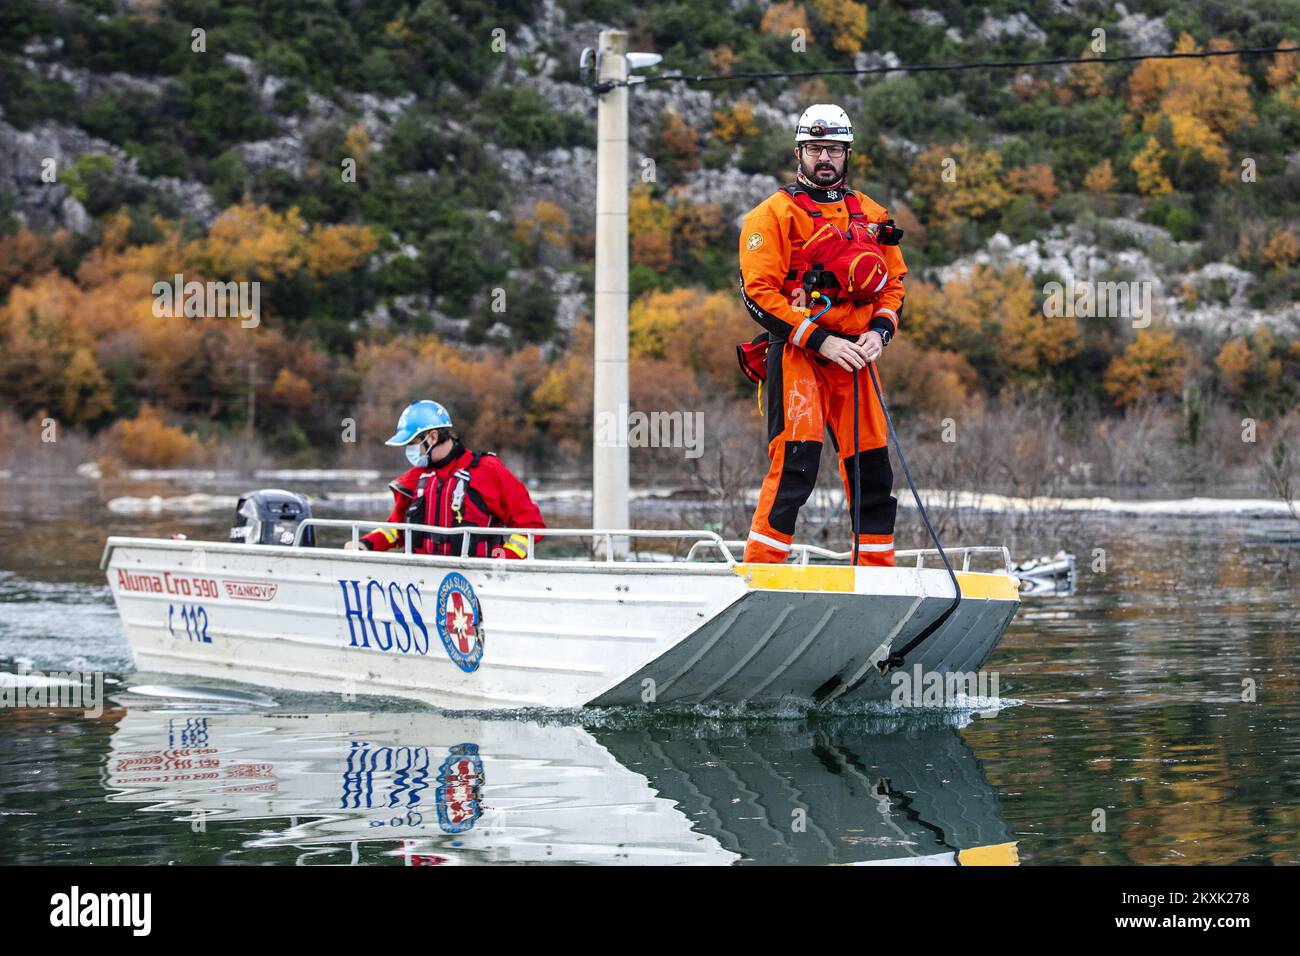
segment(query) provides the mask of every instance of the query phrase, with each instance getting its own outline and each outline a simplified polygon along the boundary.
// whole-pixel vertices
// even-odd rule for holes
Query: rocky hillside
[[[8,0],[0,11],[0,341],[8,357],[0,401],[22,420],[46,411],[98,431],[150,408],[204,440],[243,426],[245,377],[197,355],[162,374],[144,360],[144,325],[125,337],[116,327],[159,320],[135,311],[150,295],[132,284],[186,269],[207,279],[256,278],[265,283],[263,337],[226,343],[257,369],[255,389],[287,448],[335,442],[340,419],[387,418],[395,368],[410,387],[452,388],[470,420],[510,441],[523,430],[581,448],[583,319],[589,312],[594,206],[594,99],[577,77],[578,54],[608,25],[628,28],[634,49],[664,54],[658,73],[713,73],[1085,55],[1101,41],[1107,54],[1272,45],[1300,40],[1300,4],[1114,3],[1062,0],[861,4],[850,0],[702,4],[608,0],[376,0],[222,0]],[[699,381],[749,329],[731,297],[738,218],[789,175],[793,120],[808,101],[839,101],[858,122],[852,182],[889,207],[904,226],[915,301],[911,362],[946,365],[959,395],[1039,386],[1113,410],[1146,399],[1181,401],[1188,385],[1268,416],[1294,405],[1300,361],[1300,57],[1273,56],[982,71],[641,86],[631,91],[634,353]],[[1145,334],[1117,318],[1043,320],[1047,284],[1074,280],[1150,283],[1155,323]],[[673,293],[720,310],[717,352],[687,361],[661,347],[684,318]],[[84,324],[99,307],[123,309],[114,328]],[[22,323],[48,320],[53,353]],[[221,237],[221,222],[236,223],[247,248]]]

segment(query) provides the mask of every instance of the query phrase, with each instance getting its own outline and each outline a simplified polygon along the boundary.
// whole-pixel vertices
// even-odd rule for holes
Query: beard
[[[847,153],[842,166],[838,167],[833,163],[823,159],[816,162],[811,167],[801,159],[799,165],[800,171],[807,180],[821,187],[827,187],[832,186],[844,178],[847,162]]]

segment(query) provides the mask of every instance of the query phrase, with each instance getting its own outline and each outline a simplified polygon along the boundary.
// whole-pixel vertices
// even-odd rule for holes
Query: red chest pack
[[[868,221],[856,194],[850,190],[844,191],[844,202],[849,214],[849,224],[842,230],[826,220],[818,205],[801,185],[789,184],[782,188],[813,221],[813,230],[806,241],[795,244],[791,257],[790,268],[782,287],[783,294],[805,308],[813,291],[821,291],[837,302],[846,300],[861,303],[872,301],[884,288],[890,278],[882,244],[896,244],[901,234],[890,221],[875,223]]]

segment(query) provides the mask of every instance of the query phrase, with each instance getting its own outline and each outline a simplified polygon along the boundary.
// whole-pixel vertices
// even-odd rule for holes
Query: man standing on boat
[[[838,105],[820,104],[809,107],[798,120],[795,137],[796,178],[747,214],[740,233],[739,258],[743,302],[752,317],[767,331],[765,364],[751,374],[763,380],[770,463],[743,555],[747,562],[784,562],[789,555],[797,516],[815,486],[827,426],[853,521],[855,471],[861,497],[858,507],[858,564],[893,566],[896,504],[884,416],[865,366],[877,360],[899,326],[906,266],[897,244],[901,234],[882,206],[845,185],[854,134],[848,117]],[[856,272],[873,262],[870,290],[853,289]],[[809,243],[818,243],[814,256],[828,261],[812,262],[804,251]],[[847,247],[861,234],[863,255]],[[855,461],[855,393],[858,430]]]
[[[412,403],[401,414],[395,433],[384,444],[403,447],[412,467],[389,484],[395,503],[387,521],[445,527],[491,527],[545,528],[545,522],[524,485],[493,452],[474,452],[464,446],[452,429],[452,421],[446,409],[435,401],[423,400]],[[511,535],[471,534],[468,557],[524,558],[527,554],[527,536],[515,532]],[[412,539],[413,553],[461,556],[465,533],[414,533]],[[359,539],[361,548],[378,551],[404,548],[404,530],[381,527]]]

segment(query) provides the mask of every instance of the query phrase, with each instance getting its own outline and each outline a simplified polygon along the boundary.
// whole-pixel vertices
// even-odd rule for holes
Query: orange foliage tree
[[[628,226],[631,239],[631,259],[633,265],[644,265],[659,272],[672,266],[672,213],[666,203],[654,197],[648,185],[640,185],[631,190],[628,205]]]
[[[699,165],[699,146],[696,131],[676,113],[666,109],[660,115],[660,125],[658,137],[665,163],[674,171],[683,173],[695,170]]]
[[[740,101],[727,108],[714,112],[714,136],[722,142],[731,145],[756,136],[759,131],[759,125],[754,116],[752,104],[746,101]]]
[[[868,32],[868,9],[866,5],[852,0],[811,0],[811,5],[817,16],[829,29],[833,38],[832,45],[835,50],[852,56],[860,52]]]
[[[1228,340],[1220,349],[1215,359],[1215,365],[1218,371],[1220,384],[1229,395],[1240,397],[1244,392],[1247,377],[1252,367],[1252,358],[1249,345],[1245,339],[1239,337]]]
[[[1293,83],[1300,72],[1300,53],[1276,53],[1272,59],[1266,75],[1266,81],[1270,90],[1276,91]],[[1300,43],[1294,40],[1285,40],[1276,45],[1282,47],[1298,47]]]
[[[1150,60],[1141,62],[1129,79],[1128,105],[1142,120],[1142,129],[1151,137],[1131,163],[1144,194],[1155,196],[1173,189],[1163,170],[1170,149],[1183,154],[1196,154],[1223,167],[1227,176],[1225,139],[1241,128],[1256,123],[1250,92],[1251,81],[1235,55],[1202,59]],[[1175,53],[1193,53],[1202,50],[1191,36],[1182,34],[1175,47]],[[1215,39],[1210,44],[1210,50],[1231,49],[1229,41]],[[1169,143],[1157,143],[1157,132],[1167,128]]]
[[[981,401],[978,374],[965,357],[950,351],[924,349],[916,336],[899,336],[889,347],[880,362],[882,382],[889,390],[888,401],[893,409],[912,412],[919,415],[940,417],[970,412],[973,403]]]
[[[1271,267],[1275,269],[1284,269],[1300,261],[1300,240],[1292,229],[1280,228],[1272,233],[1262,252],[1264,261]]]
[[[1106,95],[1109,90],[1109,73],[1106,66],[1100,63],[1087,62],[1071,64],[1067,67],[1068,87],[1087,99],[1094,99]],[[1089,51],[1081,55],[1087,59],[1092,60],[1100,54]]]
[[[1243,72],[1239,58],[1234,55],[1201,59],[1148,60],[1141,62],[1130,77],[1128,104],[1134,111],[1145,115],[1157,110],[1169,115],[1180,114],[1198,118],[1218,134],[1228,136],[1243,126],[1253,125],[1255,118],[1250,93],[1250,77]],[[1183,53],[1201,52],[1201,48],[1189,34],[1179,36],[1174,52]],[[1217,38],[1208,45],[1211,50],[1231,49],[1232,43]]]
[[[1115,189],[1117,182],[1110,159],[1108,158],[1090,169],[1085,176],[1083,183],[1084,189],[1096,196],[1105,196],[1111,194]]]
[[[54,254],[57,248],[67,242],[69,236],[65,230],[60,230],[48,238],[32,232],[24,226],[13,234],[0,234],[0,300],[11,287],[24,280],[29,280],[43,275],[54,268]]]
[[[320,279],[361,265],[377,245],[377,238],[369,228],[353,226],[307,226],[295,209],[280,214],[260,206],[240,205],[225,211],[206,236],[186,240],[178,224],[155,220],[158,240],[134,246],[127,241],[129,221],[125,211],[105,217],[101,224],[101,243],[84,258],[73,280],[50,270],[11,290],[0,312],[0,394],[23,414],[48,406],[67,424],[99,424],[112,413],[129,413],[130,407],[118,409],[116,395],[133,406],[138,396],[169,412],[212,418],[244,406],[249,364],[253,363],[270,384],[285,367],[306,381],[318,381],[328,370],[328,361],[314,346],[289,343],[282,332],[263,323],[254,333],[230,318],[199,319],[155,314],[155,283],[170,283],[178,272],[188,281],[248,281],[273,279],[297,272]],[[302,389],[284,392],[280,396],[302,400]]]
[[[995,213],[1011,199],[999,154],[989,151],[982,151],[968,143],[932,146],[917,157],[911,175],[913,189],[925,201],[930,212],[929,221],[931,225],[951,225],[955,219],[980,219]]]
[[[1118,405],[1124,407],[1135,405],[1144,398],[1164,396],[1181,393],[1192,362],[1187,347],[1177,339],[1171,330],[1150,329],[1140,331],[1120,355],[1113,359],[1104,376],[1104,387]]]
[[[157,409],[146,403],[141,408],[136,418],[119,420],[109,430],[109,447],[114,456],[129,466],[145,468],[158,468],[173,467],[189,463],[201,446],[197,438],[181,429],[166,423]]]
[[[719,387],[735,389],[741,380],[734,359],[734,344],[754,337],[754,328],[737,295],[731,292],[709,292],[695,288],[680,288],[666,292],[650,291],[638,298],[629,308],[629,349],[631,357],[675,361]]]
[[[683,187],[674,187],[669,196],[675,201],[671,208],[671,227],[673,258],[680,263],[702,258],[724,241],[728,224],[718,203],[697,204],[686,200]]]
[[[587,454],[590,447],[594,381],[592,357],[594,345],[594,335],[591,323],[584,319],[577,324],[572,332],[568,351],[547,366],[530,397],[531,417],[538,434],[560,452],[576,457]]]
[[[805,8],[800,4],[792,2],[779,2],[769,6],[765,11],[760,24],[761,32],[771,35],[789,36],[796,30],[802,30],[804,38],[811,39],[811,29]]]
[[[1050,205],[1060,191],[1057,185],[1052,167],[1043,163],[1012,169],[1008,175],[1009,184],[1014,192],[1030,195],[1045,205]]]
[[[534,249],[543,246],[567,250],[571,241],[571,221],[566,209],[549,200],[541,199],[534,203],[531,214],[522,214],[516,218],[513,233],[514,237]]]
[[[448,408],[460,434],[477,450],[508,448],[527,450],[521,437],[535,433],[531,416],[532,396],[544,378],[546,365],[537,346],[531,345],[509,352],[490,347],[469,348],[446,343],[434,334],[415,339],[403,338],[386,343],[361,343],[353,365],[360,378],[360,414],[357,421],[363,440],[380,441],[391,433],[392,425],[402,408],[417,397],[432,396]]]

